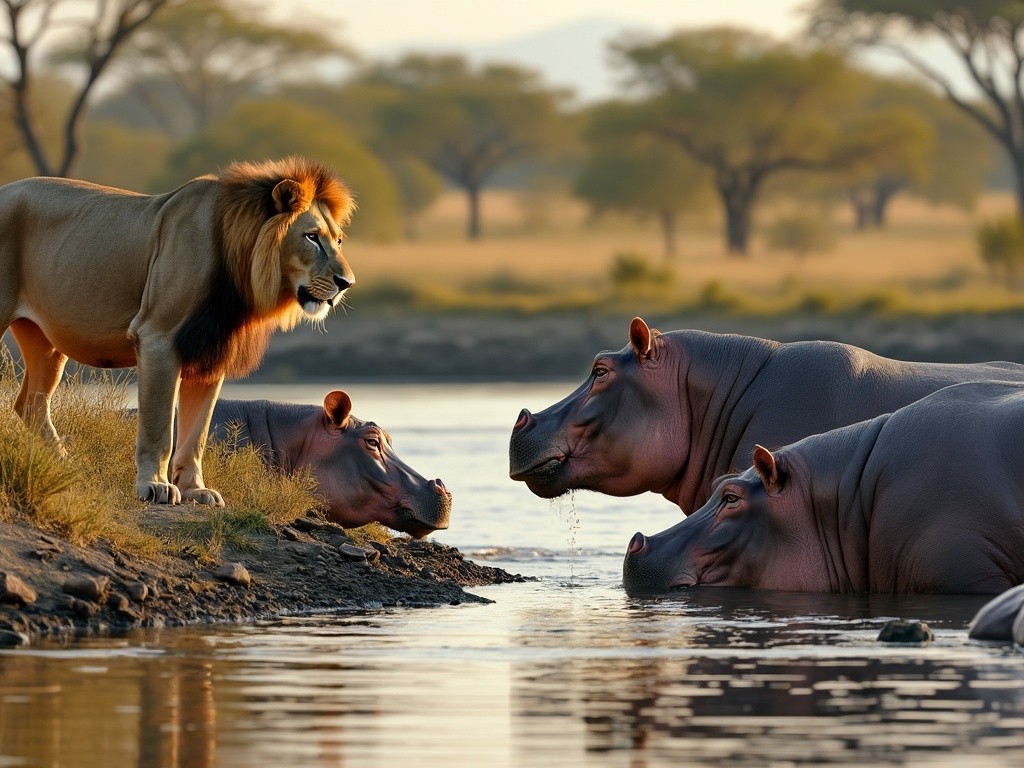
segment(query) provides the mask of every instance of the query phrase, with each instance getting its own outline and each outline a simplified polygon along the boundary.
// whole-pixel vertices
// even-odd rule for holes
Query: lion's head
[[[217,202],[217,216],[221,225],[223,251],[229,271],[253,313],[264,318],[272,317],[280,327],[289,328],[304,316],[310,319],[322,319],[339,301],[355,279],[342,254],[341,246],[343,227],[348,224],[355,203],[347,187],[322,164],[291,156],[282,160],[258,164],[234,162],[220,177],[220,191]]]
[[[186,378],[205,380],[225,375],[232,377],[245,376],[259,364],[274,328],[291,328],[303,317],[316,321],[325,317],[355,280],[341,252],[342,229],[348,222],[355,203],[347,187],[322,164],[291,156],[282,160],[262,163],[233,163],[217,180],[213,235],[219,259],[205,296],[175,334],[175,342]]]

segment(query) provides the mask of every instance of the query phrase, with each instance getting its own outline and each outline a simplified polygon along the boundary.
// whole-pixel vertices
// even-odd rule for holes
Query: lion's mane
[[[349,189],[324,164],[296,157],[263,163],[233,163],[217,178],[218,188],[214,209],[213,236],[218,262],[203,299],[179,329],[174,341],[182,362],[182,375],[194,380],[246,376],[260,363],[274,329],[292,327],[302,314],[292,297],[282,295],[282,267],[279,248],[288,230],[300,213],[319,203],[340,226],[347,224],[355,205]],[[287,179],[295,183],[278,187]]]

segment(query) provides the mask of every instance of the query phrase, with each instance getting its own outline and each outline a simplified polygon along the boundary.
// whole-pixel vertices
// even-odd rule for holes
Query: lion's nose
[[[354,282],[354,281],[338,275],[334,275],[333,278],[335,285],[338,287],[339,291],[344,291],[348,289]]]

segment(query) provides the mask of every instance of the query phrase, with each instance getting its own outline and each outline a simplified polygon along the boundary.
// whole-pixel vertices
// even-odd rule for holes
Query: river
[[[0,653],[0,766],[540,766],[779,765],[824,764],[1019,766],[1024,760],[1024,654],[1011,648],[967,641],[965,626],[984,598],[917,596],[825,596],[704,588],[667,599],[629,599],[621,589],[621,556],[634,531],[657,532],[678,520],[676,508],[655,494],[622,500],[582,493],[548,503],[507,478],[508,435],[521,407],[539,410],[571,391],[568,384],[486,385],[362,384],[350,387],[355,414],[385,426],[401,456],[427,477],[440,476],[455,495],[451,528],[434,536],[479,558],[539,581],[474,589],[494,604],[304,616],[241,626],[138,631],[126,637],[82,640],[70,647],[39,647]],[[937,632],[927,647],[885,646],[874,639],[887,618],[921,618]],[[223,395],[319,403],[328,387],[232,385]]]

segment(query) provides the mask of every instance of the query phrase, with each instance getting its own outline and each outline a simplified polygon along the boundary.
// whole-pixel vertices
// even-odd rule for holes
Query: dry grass
[[[754,314],[774,314],[806,310],[922,313],[985,312],[1024,308],[1024,294],[990,278],[978,255],[975,234],[978,223],[1012,212],[1014,203],[1010,194],[989,194],[972,213],[905,198],[893,203],[886,229],[855,232],[843,207],[832,216],[839,236],[832,250],[802,258],[770,250],[756,232],[749,256],[737,257],[725,254],[720,220],[712,213],[682,222],[678,256],[666,266],[674,278],[666,287],[623,291],[608,279],[616,253],[646,253],[654,267],[661,266],[661,242],[657,224],[618,217],[591,223],[580,206],[568,199],[552,203],[541,227],[516,193],[490,192],[483,202],[484,240],[472,244],[462,239],[464,203],[456,193],[447,193],[423,221],[420,241],[388,244],[352,241],[346,249],[361,280],[350,300],[355,310],[384,302],[427,309],[504,309],[522,311],[581,308],[619,309],[643,302],[651,310],[717,309]],[[766,225],[776,213],[768,206],[759,214]]]
[[[229,507],[221,511],[198,507],[186,515],[193,521],[169,540],[159,540],[139,527],[145,507],[134,494],[136,418],[127,410],[128,382],[103,375],[85,382],[74,376],[60,385],[54,400],[53,419],[66,444],[68,457],[61,460],[55,449],[26,428],[13,411],[19,373],[6,349],[0,347],[0,513],[30,520],[81,545],[102,539],[121,549],[145,555],[191,548],[212,558],[226,542],[241,547],[247,534],[269,530],[272,525],[290,522],[304,513],[323,509],[310,474],[285,475],[268,468],[254,449],[213,442],[209,447],[203,464],[210,482],[228,499]]]

